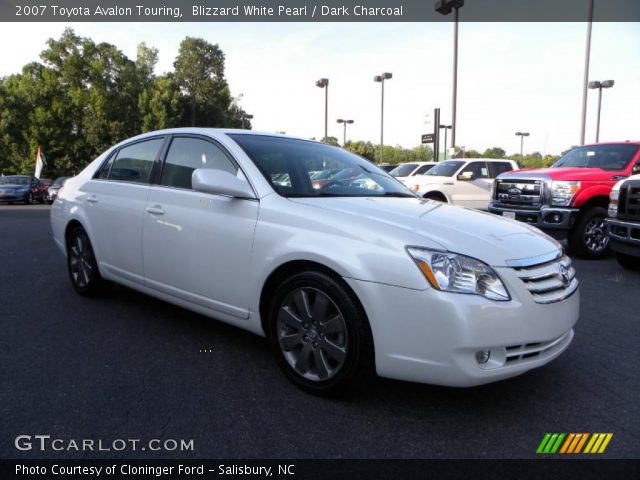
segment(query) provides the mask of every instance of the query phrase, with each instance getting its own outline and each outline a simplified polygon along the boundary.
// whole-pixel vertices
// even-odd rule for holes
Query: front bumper
[[[636,257],[640,257],[640,223],[636,222],[631,222],[609,218],[607,221],[607,229],[609,237],[609,246],[613,251],[624,254]]]
[[[534,226],[543,230],[562,235],[572,228],[579,210],[574,208],[552,207],[542,207],[538,209],[528,209],[513,207],[495,202],[491,202],[488,208],[489,212],[499,215],[507,217],[509,212],[515,214],[515,219]]]
[[[498,271],[513,298],[507,302],[494,302],[480,296],[441,292],[430,288],[414,290],[352,279],[345,279],[361,300],[369,319],[373,335],[377,373],[383,377],[416,382],[461,387],[469,387],[509,378],[546,364],[562,353],[570,344],[574,335],[573,328],[579,317],[579,290],[564,300],[551,304],[537,304],[513,269],[500,267]],[[476,359],[476,351],[491,351],[488,363],[481,365]]]

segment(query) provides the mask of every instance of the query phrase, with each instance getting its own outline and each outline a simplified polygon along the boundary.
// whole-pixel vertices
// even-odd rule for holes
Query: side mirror
[[[247,180],[238,178],[238,177],[226,171],[211,169],[204,169],[195,169],[192,174],[192,188],[196,191],[245,199],[255,199],[256,197],[252,189]]]
[[[632,169],[632,170],[631,174],[633,175],[640,174],[640,163],[637,163]]]
[[[470,171],[465,171],[467,172],[463,172],[457,176],[457,179],[460,181],[469,181],[474,179],[475,178],[474,173]]]

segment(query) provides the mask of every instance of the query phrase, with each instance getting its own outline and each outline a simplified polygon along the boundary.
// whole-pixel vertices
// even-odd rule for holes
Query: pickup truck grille
[[[545,304],[554,303],[565,299],[572,295],[578,289],[578,281],[575,277],[576,272],[571,264],[571,260],[565,255],[560,255],[554,259],[541,263],[515,268],[516,274],[523,282],[531,294],[536,303]]]
[[[619,197],[618,210],[618,217],[625,220],[637,221],[640,220],[640,181],[627,181],[622,186]]]
[[[536,207],[542,204],[544,184],[543,180],[535,179],[510,179],[506,178],[502,179],[496,179],[495,198],[499,203],[509,205]]]

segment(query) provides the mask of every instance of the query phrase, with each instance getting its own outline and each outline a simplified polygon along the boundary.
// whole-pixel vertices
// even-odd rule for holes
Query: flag
[[[36,160],[35,175],[35,177],[40,178],[41,172],[44,166],[46,166],[46,158],[42,150],[40,145],[38,148]]]

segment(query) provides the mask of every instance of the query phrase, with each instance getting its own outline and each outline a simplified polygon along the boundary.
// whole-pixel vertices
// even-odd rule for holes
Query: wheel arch
[[[282,281],[291,276],[301,272],[311,270],[320,272],[329,276],[341,285],[355,301],[363,316],[366,320],[369,328],[371,331],[371,326],[365,309],[356,293],[353,290],[344,280],[341,275],[331,268],[319,262],[307,260],[290,260],[278,266],[268,275],[262,287],[260,295],[259,304],[260,324],[264,334],[268,336],[268,327],[267,323],[270,300],[273,294]]]
[[[451,203],[449,198],[448,198],[446,194],[439,190],[429,190],[422,195],[423,198],[428,199],[435,199],[442,200],[447,203]]]

